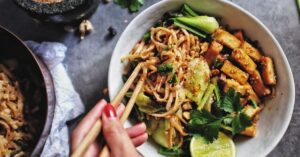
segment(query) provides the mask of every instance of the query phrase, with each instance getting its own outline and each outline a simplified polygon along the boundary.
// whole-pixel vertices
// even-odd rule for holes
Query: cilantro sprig
[[[161,64],[157,66],[157,72],[161,74],[167,74],[173,71],[173,68],[171,64]]]
[[[235,112],[239,112],[241,109],[242,108],[240,102],[240,95],[241,97],[240,93],[236,92],[235,92],[233,88],[230,88],[222,100],[218,101],[217,104],[218,107],[226,112],[230,113]]]
[[[149,41],[151,36],[150,31],[146,32],[143,36],[143,40],[146,42],[148,42]]]
[[[247,127],[252,125],[252,121],[251,120],[245,113],[241,112],[237,114],[238,115],[234,117],[232,121],[232,129],[233,127],[232,131],[233,130],[232,134],[235,135],[241,132],[247,128]]]
[[[168,79],[168,83],[173,84],[175,84],[177,82],[177,78],[176,74],[173,74],[173,75],[169,81]]]
[[[242,106],[240,102],[240,93],[235,92],[233,88],[230,88],[224,97],[220,99],[217,102],[216,108],[217,106],[219,111],[220,110],[225,113],[221,116],[216,116],[204,109],[200,110],[195,110],[191,112],[191,119],[189,122],[188,126],[190,133],[195,134],[200,134],[206,139],[208,143],[212,143],[218,136],[219,132],[223,125],[230,128],[233,136],[240,133],[248,127],[252,125],[252,121],[246,114],[242,112]]]
[[[114,0],[114,2],[122,7],[127,8],[129,8],[127,9],[131,12],[135,12],[139,11],[139,10],[144,3],[144,0]]]
[[[206,110],[202,109],[203,110],[196,110],[192,111],[191,115],[191,119],[189,122],[189,123],[188,127],[191,133],[198,134],[202,135],[207,141],[209,143],[213,142],[214,140],[218,138],[218,134],[223,118],[218,118]]]

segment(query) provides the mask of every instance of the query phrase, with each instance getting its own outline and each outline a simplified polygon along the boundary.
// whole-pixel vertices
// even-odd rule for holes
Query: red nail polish
[[[117,116],[117,114],[114,108],[111,104],[107,104],[104,108],[103,111],[105,115],[109,118],[116,118]]]

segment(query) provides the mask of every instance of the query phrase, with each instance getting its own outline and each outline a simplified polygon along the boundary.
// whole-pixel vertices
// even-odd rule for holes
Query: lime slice
[[[231,138],[220,132],[219,134],[219,138],[212,143],[208,144],[203,137],[195,135],[192,139],[190,144],[190,148],[191,156],[194,157],[235,157],[236,155],[236,149],[234,144]]]

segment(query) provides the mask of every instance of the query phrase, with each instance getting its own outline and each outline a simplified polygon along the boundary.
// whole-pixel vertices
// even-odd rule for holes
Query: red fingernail
[[[107,104],[104,108],[103,111],[108,118],[116,118],[117,116],[117,114],[114,108],[111,104]]]

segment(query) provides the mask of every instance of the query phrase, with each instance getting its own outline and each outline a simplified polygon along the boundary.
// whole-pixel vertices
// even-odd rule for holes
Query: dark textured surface
[[[59,3],[48,4],[46,3],[39,3],[32,0],[15,0],[17,4],[18,4],[28,10],[32,11],[36,13],[41,13],[52,14],[59,13],[71,10],[82,4],[85,0],[65,0]]]
[[[120,7],[111,3],[106,5],[102,4],[99,7],[95,15],[90,18],[96,30],[84,40],[80,42],[78,38],[71,32],[65,32],[64,29],[54,26],[47,26],[37,23],[26,15],[23,11],[19,10],[10,0],[0,0],[0,24],[6,27],[25,40],[50,41],[57,41],[62,42],[69,47],[66,60],[64,62],[75,86],[87,107],[91,107],[97,100],[103,96],[102,91],[107,85],[107,75],[110,58],[115,45],[120,35],[127,25],[137,14],[129,14],[126,9],[120,9]],[[249,1],[243,0],[234,0],[232,1],[249,11],[264,23],[268,27],[278,40],[286,54],[291,66],[294,75],[296,87],[296,102],[293,117],[289,127],[284,137],[278,145],[269,156],[272,157],[295,157],[300,156],[300,151],[299,147],[300,139],[300,66],[298,65],[300,61],[300,26],[299,15],[296,9],[296,4],[294,0],[253,0]],[[108,34],[108,29],[111,25],[119,32],[114,38],[110,38]],[[143,9],[160,0],[146,0],[146,3]]]

